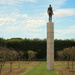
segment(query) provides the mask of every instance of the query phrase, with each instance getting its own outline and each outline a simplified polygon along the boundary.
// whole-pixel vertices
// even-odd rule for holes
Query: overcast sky
[[[51,4],[53,8],[54,13],[53,17],[54,27],[54,38],[57,39],[71,39],[75,38],[75,0],[0,0],[0,35],[1,39],[2,37],[6,39],[9,38],[14,38],[18,37],[23,38],[38,38],[43,39],[47,37],[47,27],[48,17],[47,10],[49,6],[49,4]]]

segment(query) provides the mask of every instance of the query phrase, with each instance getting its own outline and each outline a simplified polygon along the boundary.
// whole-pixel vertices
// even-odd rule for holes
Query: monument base
[[[54,70],[54,23],[52,22],[48,22],[47,25],[47,70]]]

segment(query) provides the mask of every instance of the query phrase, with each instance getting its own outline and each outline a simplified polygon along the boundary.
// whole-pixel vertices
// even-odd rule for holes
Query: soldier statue
[[[49,22],[52,22],[52,18],[53,12],[51,5],[49,5],[48,12],[47,10],[49,17]]]

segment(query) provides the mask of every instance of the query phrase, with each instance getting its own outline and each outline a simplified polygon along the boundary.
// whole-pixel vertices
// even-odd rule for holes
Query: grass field
[[[54,71],[49,71],[47,70],[46,65],[47,65],[46,61],[43,61],[41,62],[40,60],[38,63],[37,61],[33,61],[33,62],[29,63],[27,61],[21,61],[21,68],[18,68],[18,64],[20,63],[18,61],[16,61],[13,63],[13,72],[12,73],[10,73],[10,65],[9,62],[6,62],[5,66],[3,67],[3,69],[2,69],[2,74],[1,75],[75,75],[75,72],[70,72],[73,69],[71,68],[71,62],[70,62],[70,68],[69,69],[65,67],[67,67],[67,62],[66,61],[55,61],[54,65],[55,67],[54,67]],[[75,71],[75,67],[74,67],[74,71]],[[74,63],[75,64],[75,62]],[[75,66],[75,65],[74,65]]]
[[[56,70],[52,71],[48,71],[46,68],[46,62],[42,62],[38,63],[35,67],[34,65],[33,69],[28,72],[29,73],[23,74],[26,75],[57,75],[56,72]]]

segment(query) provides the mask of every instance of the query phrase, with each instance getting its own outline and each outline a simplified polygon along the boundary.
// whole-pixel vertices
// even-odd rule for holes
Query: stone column
[[[48,22],[47,25],[47,70],[54,70],[54,23],[52,22]]]

